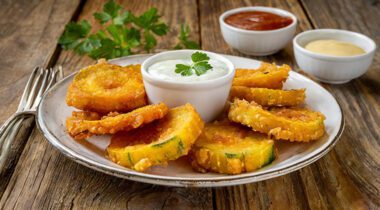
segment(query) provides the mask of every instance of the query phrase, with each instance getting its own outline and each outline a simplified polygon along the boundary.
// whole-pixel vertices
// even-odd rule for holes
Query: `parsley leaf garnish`
[[[180,33],[178,39],[179,39],[179,43],[173,48],[176,49],[184,49],[182,48],[191,49],[200,49],[200,48],[199,44],[193,41],[189,40],[190,32],[190,27],[187,25],[181,24],[180,29]]]
[[[94,59],[105,58],[109,59],[132,54],[141,52],[143,50],[150,52],[157,44],[156,36],[165,36],[170,29],[166,23],[161,21],[161,17],[156,8],[151,8],[140,15],[136,15],[129,11],[125,11],[123,7],[111,0],[103,5],[102,11],[96,12],[93,15],[96,21],[103,25],[100,29],[91,33],[91,24],[86,19],[79,22],[71,22],[66,25],[65,29],[58,42],[64,50],[72,50],[78,54],[86,54]],[[192,49],[196,47],[199,48],[195,42],[189,41],[190,27],[181,26],[181,31],[179,37],[181,47]]]
[[[94,17],[102,24],[106,23],[107,22],[113,18],[109,15],[110,14],[103,12],[99,12],[101,13],[94,13]]]
[[[191,57],[191,58],[194,63],[204,61],[208,61],[210,58],[206,55],[208,54],[200,52],[196,52],[192,54]]]
[[[182,64],[176,64],[176,67],[175,72],[177,73],[179,73],[183,76],[189,76],[193,74],[193,73],[190,66]]]
[[[209,70],[212,69],[212,66],[208,63],[209,59],[210,59],[206,53],[198,52],[196,52],[191,55],[192,63],[189,67],[189,65],[181,64],[177,64],[176,67],[175,72],[182,75],[183,76],[191,76],[195,72],[196,75],[199,76],[205,73]]]
[[[69,49],[73,49],[79,54],[83,54],[83,50],[81,50],[80,46],[81,46],[83,42],[88,42],[86,37],[89,33],[91,29],[91,25],[85,20],[83,20],[77,23],[73,22],[72,22],[66,25],[65,30],[63,34],[60,38],[58,42],[62,45],[62,48],[66,50]],[[91,38],[94,39],[94,37]]]
[[[203,62],[198,62],[194,64],[192,68],[194,69],[197,76],[199,76],[205,73],[207,72],[205,71],[212,69],[212,66],[206,61],[201,61]]]

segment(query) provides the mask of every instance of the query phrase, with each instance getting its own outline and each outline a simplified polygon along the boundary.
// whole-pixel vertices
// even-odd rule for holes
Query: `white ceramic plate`
[[[132,180],[148,183],[172,186],[199,187],[210,187],[235,185],[260,181],[284,175],[313,163],[327,153],[335,144],[343,131],[344,123],[341,109],[339,105],[332,95],[321,86],[304,76],[292,71],[285,85],[285,89],[296,88],[306,88],[306,102],[308,106],[315,110],[322,112],[326,117],[325,123],[326,129],[326,133],[324,137],[317,141],[309,143],[291,143],[283,141],[276,142],[279,154],[279,157],[271,164],[257,171],[238,175],[227,175],[212,173],[205,174],[194,172],[189,164],[183,158],[169,163],[168,167],[163,167],[157,166],[144,173],[135,171],[129,169],[118,165],[107,159],[105,155],[105,150],[110,141],[110,136],[100,136],[92,137],[85,141],[75,141],[66,133],[65,126],[65,121],[74,109],[66,105],[65,101],[66,91],[74,76],[74,74],[67,77],[55,85],[43,98],[37,112],[37,123],[43,134],[51,144],[68,157],[81,164],[96,170],[112,175]],[[259,67],[261,61],[233,56],[224,55],[229,59],[239,68],[254,68]],[[112,60],[111,62],[116,64],[123,65],[141,63],[150,55],[136,55]]]

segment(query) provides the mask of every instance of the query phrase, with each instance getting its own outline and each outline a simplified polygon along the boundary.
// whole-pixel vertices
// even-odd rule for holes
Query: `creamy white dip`
[[[175,60],[168,60],[162,61],[155,63],[148,68],[148,73],[153,76],[160,79],[165,80],[178,81],[185,82],[200,81],[211,80],[228,74],[228,68],[226,64],[218,60],[214,59],[211,59],[207,62],[213,67],[202,75],[198,76],[194,73],[193,75],[189,76],[183,76],[175,72],[176,64],[180,64],[191,65],[192,61],[189,59],[177,59]]]

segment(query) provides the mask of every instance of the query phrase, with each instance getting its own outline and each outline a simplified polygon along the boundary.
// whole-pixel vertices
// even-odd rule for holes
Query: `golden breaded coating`
[[[244,100],[235,99],[230,108],[228,116],[231,121],[237,122],[250,127],[254,130],[273,136],[275,139],[279,139],[302,142],[307,142],[311,140],[316,140],[323,136],[325,131],[324,128],[324,120],[325,118],[323,114],[319,112],[315,112],[308,109],[300,108],[273,108],[269,110],[266,110],[262,107],[254,102],[250,103]]]
[[[232,100],[235,98],[244,99],[248,101],[253,101],[263,106],[295,106],[299,105],[303,103],[305,99],[305,89],[291,90],[282,90],[262,88],[252,88],[241,86],[232,86],[230,93],[230,99]]]
[[[123,67],[102,61],[97,64],[82,69],[74,78],[68,89],[66,99],[66,103],[81,110],[90,111],[106,114],[113,111],[122,112],[126,112],[145,105],[147,104],[146,99],[146,95],[140,70],[140,65],[134,65]]]
[[[288,76],[289,72],[292,69],[287,65],[283,65],[278,67],[276,64],[262,63],[258,69],[236,69],[235,76],[233,82],[233,86],[238,86],[257,87],[275,89],[281,89]]]
[[[128,113],[122,114],[111,112],[109,115],[101,117],[99,114],[92,112],[73,112],[73,115],[66,120],[66,127],[69,134],[75,139],[83,139],[88,137],[94,134],[98,135],[105,134],[113,134],[119,131],[126,131],[134,129],[151,122],[157,119],[163,118],[168,112],[168,107],[163,103],[159,103],[161,104],[150,105],[139,108]]]
[[[192,164],[193,168],[198,171],[203,172],[211,171],[219,173],[230,174],[239,174],[244,172],[248,172],[256,170],[272,162],[275,158],[275,152],[274,141],[263,134],[257,133],[239,124],[230,122],[217,122],[215,123],[206,124],[206,125],[202,133],[194,145],[191,152]]]
[[[201,118],[192,105],[188,104],[171,109],[167,115],[162,119],[147,125],[141,128],[127,132],[119,132],[112,137],[110,145],[107,149],[108,157],[114,162],[120,165],[139,171],[144,171],[155,165],[166,165],[168,161],[178,159],[178,158],[187,154],[202,131],[204,124]]]

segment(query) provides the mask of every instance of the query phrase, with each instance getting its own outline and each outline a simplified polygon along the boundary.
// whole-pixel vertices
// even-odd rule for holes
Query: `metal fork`
[[[34,117],[37,108],[42,98],[44,93],[56,82],[63,78],[63,71],[61,66],[47,69],[36,67],[33,71],[29,79],[22,95],[20,103],[16,112],[10,118],[6,120],[2,127],[0,129],[0,174],[3,172],[7,157],[9,153],[11,144],[13,140],[17,134],[24,120],[30,117]]]

